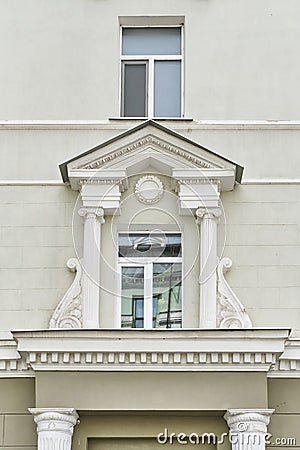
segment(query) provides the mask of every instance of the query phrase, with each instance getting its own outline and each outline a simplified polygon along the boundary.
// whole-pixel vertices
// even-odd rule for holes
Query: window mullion
[[[148,117],[152,118],[153,116],[154,118],[154,58],[149,58],[148,78],[148,97],[147,101],[148,105]]]
[[[152,292],[153,264],[151,263],[147,263],[149,264],[145,264],[144,269],[144,327],[148,329],[153,327],[152,326]]]

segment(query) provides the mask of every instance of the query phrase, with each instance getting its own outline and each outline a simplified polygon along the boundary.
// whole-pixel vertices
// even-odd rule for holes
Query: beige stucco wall
[[[275,409],[269,428],[269,432],[274,436],[280,438],[295,438],[295,444],[285,445],[287,447],[300,447],[300,432],[299,427],[300,413],[299,409],[300,399],[300,388],[299,379],[268,379],[269,407]],[[275,448],[273,444],[271,448]],[[273,437],[271,442],[274,442]]]
[[[1,119],[12,119],[105,118],[118,115],[119,37],[118,15],[185,15],[185,66],[186,86],[185,91],[186,115],[196,118],[226,119],[292,119],[298,116],[299,111],[293,95],[299,90],[300,65],[295,55],[298,51],[300,6],[298,0],[252,0],[227,0],[226,4],[215,1],[208,2],[188,0],[183,3],[179,0],[154,1],[139,0],[121,1],[64,0],[58,3],[36,0],[13,0],[9,2],[1,2],[0,25],[2,31],[1,52],[6,68],[1,75]]]
[[[28,410],[29,407],[35,407],[35,383],[34,379],[8,378],[10,379],[0,379],[0,449],[7,450],[18,450],[21,448],[25,450],[31,450],[35,449],[37,440],[36,435],[36,427],[32,417]]]
[[[37,407],[64,407],[68,405],[84,411],[150,411],[154,412],[163,411],[212,411],[219,410],[225,412],[227,408],[267,408],[267,385],[266,374],[262,373],[190,372],[81,372],[41,372],[36,374],[36,401]]]

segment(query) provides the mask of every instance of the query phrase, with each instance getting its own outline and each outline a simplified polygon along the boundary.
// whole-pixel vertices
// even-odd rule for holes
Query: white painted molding
[[[293,179],[287,178],[272,178],[268,179],[266,178],[262,178],[260,179],[243,179],[241,183],[243,185],[289,185],[300,184],[300,179],[297,178]]]
[[[41,129],[67,130],[104,129],[128,129],[128,125],[133,125],[137,123],[137,120],[131,120],[127,118],[112,118],[108,120],[0,120],[0,129],[26,129],[30,130]],[[191,122],[191,118],[175,120],[169,119],[162,122],[167,123],[174,129],[226,129],[242,130],[253,129],[255,130],[260,129],[300,129],[300,120],[294,120],[211,120],[195,120]],[[142,118],[138,120],[143,123],[146,119]]]
[[[265,450],[265,437],[272,413],[276,410],[272,409],[230,409],[225,413],[224,418],[229,426],[232,446],[232,450]]]
[[[67,263],[67,267],[72,271],[76,271],[76,275],[73,282],[63,298],[58,305],[53,314],[50,320],[49,328],[82,328],[82,266],[80,261],[75,258],[70,258]]]
[[[227,256],[221,259],[217,268],[217,275],[218,279],[217,284],[217,326],[220,328],[251,328],[252,324],[251,320],[244,307],[228,284],[224,275],[232,267],[232,261]]]
[[[58,180],[19,180],[15,179],[17,180],[0,180],[0,186],[63,186],[65,185],[62,181]]]
[[[268,374],[269,377],[276,378],[286,378],[284,377],[300,378],[300,338],[291,338],[286,342],[284,352],[276,362],[273,369],[272,373]]]
[[[74,427],[78,420],[79,416],[74,408],[28,408],[29,412],[33,415],[35,422],[37,426],[38,442],[37,450],[71,450]]]
[[[18,343],[18,351],[27,362],[32,370],[37,371],[161,371],[260,371],[268,372],[282,353],[284,349],[284,343],[288,336],[289,330],[264,329],[260,330],[174,330],[104,330],[50,330],[14,332],[14,336]]]
[[[196,329],[184,330],[116,330],[58,329],[34,331],[13,331],[14,338],[0,340],[0,378],[35,377],[35,372],[44,370],[89,371],[190,371],[265,371],[270,378],[300,378],[300,339],[288,338],[289,329],[272,329],[225,329],[203,330]]]
[[[15,179],[17,180],[0,180],[0,186],[65,186],[65,183],[59,180],[21,180]],[[296,178],[295,179],[285,178],[269,178],[271,179],[263,178],[243,179],[241,183],[243,185],[296,185],[300,184],[300,179]]]
[[[33,372],[29,368],[25,358],[21,358],[21,356],[17,350],[17,344],[15,340],[11,337],[9,338],[5,338],[0,340],[0,378],[5,377],[12,377],[33,376]]]

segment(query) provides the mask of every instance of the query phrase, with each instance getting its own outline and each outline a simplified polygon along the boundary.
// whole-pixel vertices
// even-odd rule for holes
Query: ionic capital
[[[198,224],[199,224],[205,219],[210,220],[214,220],[218,222],[222,214],[221,208],[219,207],[210,208],[208,207],[199,207],[196,211],[196,216]]]
[[[100,207],[99,208],[87,207],[81,207],[78,211],[79,216],[83,217],[85,220],[98,219],[101,224],[102,224],[105,222],[104,215],[104,209]]]

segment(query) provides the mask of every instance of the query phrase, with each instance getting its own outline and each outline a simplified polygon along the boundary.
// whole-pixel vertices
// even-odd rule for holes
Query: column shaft
[[[217,275],[216,270],[218,262],[217,251],[217,226],[221,211],[218,207],[212,210],[205,208],[199,208],[196,213],[200,227],[200,274],[199,278],[200,288],[200,300],[199,323],[199,328],[215,328],[217,315],[216,306]]]
[[[83,328],[99,328],[99,314],[100,292],[100,273],[101,251],[101,226],[104,221],[104,213],[103,209],[85,208],[80,208],[79,213],[84,219],[84,239],[83,262]]]

